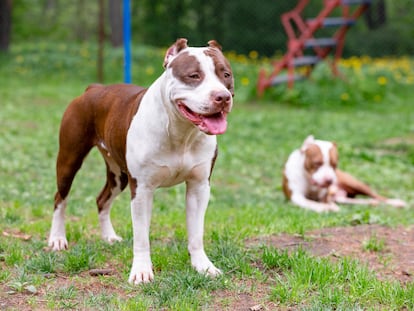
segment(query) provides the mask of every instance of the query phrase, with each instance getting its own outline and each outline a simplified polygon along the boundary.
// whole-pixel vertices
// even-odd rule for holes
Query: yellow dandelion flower
[[[22,62],[23,64],[24,59],[25,58],[21,55],[18,55],[15,59],[17,63],[21,64]]]
[[[414,76],[408,76],[406,82],[409,84],[414,84]]]
[[[350,98],[349,94],[347,93],[342,93],[340,97],[342,101],[348,101]]]
[[[244,77],[241,79],[241,83],[244,87],[245,86],[249,85],[250,82],[248,78],[246,77]]]
[[[249,52],[249,57],[250,59],[255,60],[257,59],[259,55],[257,51],[254,50]]]
[[[244,55],[238,55],[237,57],[237,61],[243,64],[247,64],[248,62],[248,60],[246,56]]]
[[[231,61],[235,61],[237,58],[237,54],[233,51],[229,51],[231,52],[226,52],[226,57]]]
[[[154,68],[151,66],[147,66],[145,70],[146,74],[148,75],[152,75],[154,72]]]
[[[382,76],[381,76],[377,78],[377,83],[380,85],[386,85],[388,83],[388,79],[386,77]]]
[[[80,55],[84,58],[89,58],[90,56],[89,50],[85,47],[84,47],[80,49]]]

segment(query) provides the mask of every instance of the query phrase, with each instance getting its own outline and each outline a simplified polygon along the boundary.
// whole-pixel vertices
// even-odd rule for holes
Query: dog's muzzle
[[[213,135],[217,135],[222,134],[226,131],[227,127],[227,114],[230,112],[232,104],[232,98],[230,93],[222,91],[214,93],[211,99],[211,108],[209,112],[203,113],[198,113],[190,109],[183,101],[179,101],[177,106],[181,114],[187,119],[199,128],[199,129],[207,134]]]

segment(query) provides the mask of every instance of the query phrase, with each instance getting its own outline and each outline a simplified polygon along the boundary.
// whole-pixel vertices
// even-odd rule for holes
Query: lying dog
[[[315,140],[313,136],[308,136],[305,140],[301,148],[293,151],[290,155],[284,167],[283,182],[283,189],[285,196],[298,206],[318,212],[331,211],[338,211],[339,207],[336,203],[361,204],[375,205],[381,203],[385,203],[397,207],[404,207],[406,203],[398,199],[389,199],[379,195],[373,191],[370,187],[349,174],[338,169],[338,153],[336,144],[328,141],[319,140]],[[356,195],[366,195],[371,199],[355,198]]]
[[[72,182],[84,159],[92,148],[96,145],[105,160],[107,176],[106,184],[97,198],[102,237],[110,243],[121,239],[114,231],[110,218],[111,205],[116,196],[129,184],[131,193],[131,209],[133,229],[133,262],[128,282],[135,284],[151,281],[153,276],[150,254],[149,230],[154,191],[159,187],[168,187],[185,182],[187,187],[186,196],[186,221],[188,233],[188,247],[192,265],[198,272],[213,276],[221,273],[205,254],[203,243],[204,217],[210,194],[210,177],[217,154],[217,144],[216,135],[224,133],[227,127],[226,117],[233,105],[234,87],[232,71],[229,63],[223,55],[219,45],[215,40],[210,41],[208,47],[199,48],[187,47],[187,39],[179,39],[167,51],[164,61],[165,72],[147,89],[132,85],[90,85],[84,94],[73,100],[65,112],[61,123],[57,164],[57,190],[49,243],[53,250],[63,250],[68,248],[65,230],[64,214]]]

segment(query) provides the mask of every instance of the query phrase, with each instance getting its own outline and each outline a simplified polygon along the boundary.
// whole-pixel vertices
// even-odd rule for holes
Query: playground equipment
[[[287,51],[282,59],[273,63],[273,70],[269,75],[262,69],[259,74],[257,85],[257,92],[260,97],[264,92],[269,87],[287,82],[289,88],[293,87],[295,81],[301,80],[307,78],[310,74],[314,66],[333,52],[333,58],[331,64],[331,68],[334,75],[338,75],[337,60],[341,57],[344,45],[345,36],[348,30],[371,4],[371,0],[324,0],[322,9],[315,18],[305,20],[302,16],[305,7],[309,4],[310,0],[299,0],[295,8],[281,15],[281,20],[288,37]],[[326,27],[336,27],[337,29],[331,37],[325,38],[314,38],[316,30]],[[339,10],[342,12],[340,16],[329,16]],[[310,50],[313,54],[305,54],[303,50]],[[296,69],[301,67],[305,69],[298,73]],[[283,75],[281,73],[287,70]]]

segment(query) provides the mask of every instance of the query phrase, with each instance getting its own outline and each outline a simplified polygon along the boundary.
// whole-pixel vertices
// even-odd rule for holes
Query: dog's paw
[[[135,261],[134,259],[134,261],[129,278],[129,283],[133,285],[137,285],[143,283],[147,283],[153,281],[154,277],[151,261],[146,260],[142,261]]]
[[[101,223],[101,233],[102,239],[110,244],[112,244],[116,242],[122,241],[122,238],[116,234],[116,233],[110,221],[111,220],[106,219],[104,220],[100,219]]]
[[[340,208],[337,204],[333,203],[329,203],[327,206],[326,211],[338,212],[340,209]]]
[[[211,266],[210,266],[206,269],[196,270],[200,273],[206,275],[210,277],[214,277],[218,276],[222,274],[222,272],[221,270],[217,268],[212,264]]]
[[[215,267],[214,265],[203,252],[202,254],[194,255],[191,256],[191,263],[195,270],[201,274],[208,275],[206,276],[214,277],[222,274],[221,270]]]
[[[67,237],[50,237],[49,240],[48,244],[52,251],[58,251],[67,250],[68,248],[68,242],[66,238]]]
[[[138,285],[138,284],[151,282],[154,278],[154,272],[152,272],[152,266],[144,268],[142,266],[140,269],[136,269],[132,268],[129,277],[128,282],[133,285]]]
[[[333,203],[320,203],[318,202],[314,204],[309,208],[312,210],[319,213],[332,212],[336,212],[340,210],[339,206],[336,204],[332,202]]]
[[[123,240],[122,237],[119,236],[115,234],[114,235],[110,235],[102,236],[103,240],[108,243],[112,245],[113,244],[117,242],[119,242]]]
[[[394,207],[401,208],[406,207],[407,203],[402,200],[398,199],[387,199],[385,202],[385,203],[390,205]]]

